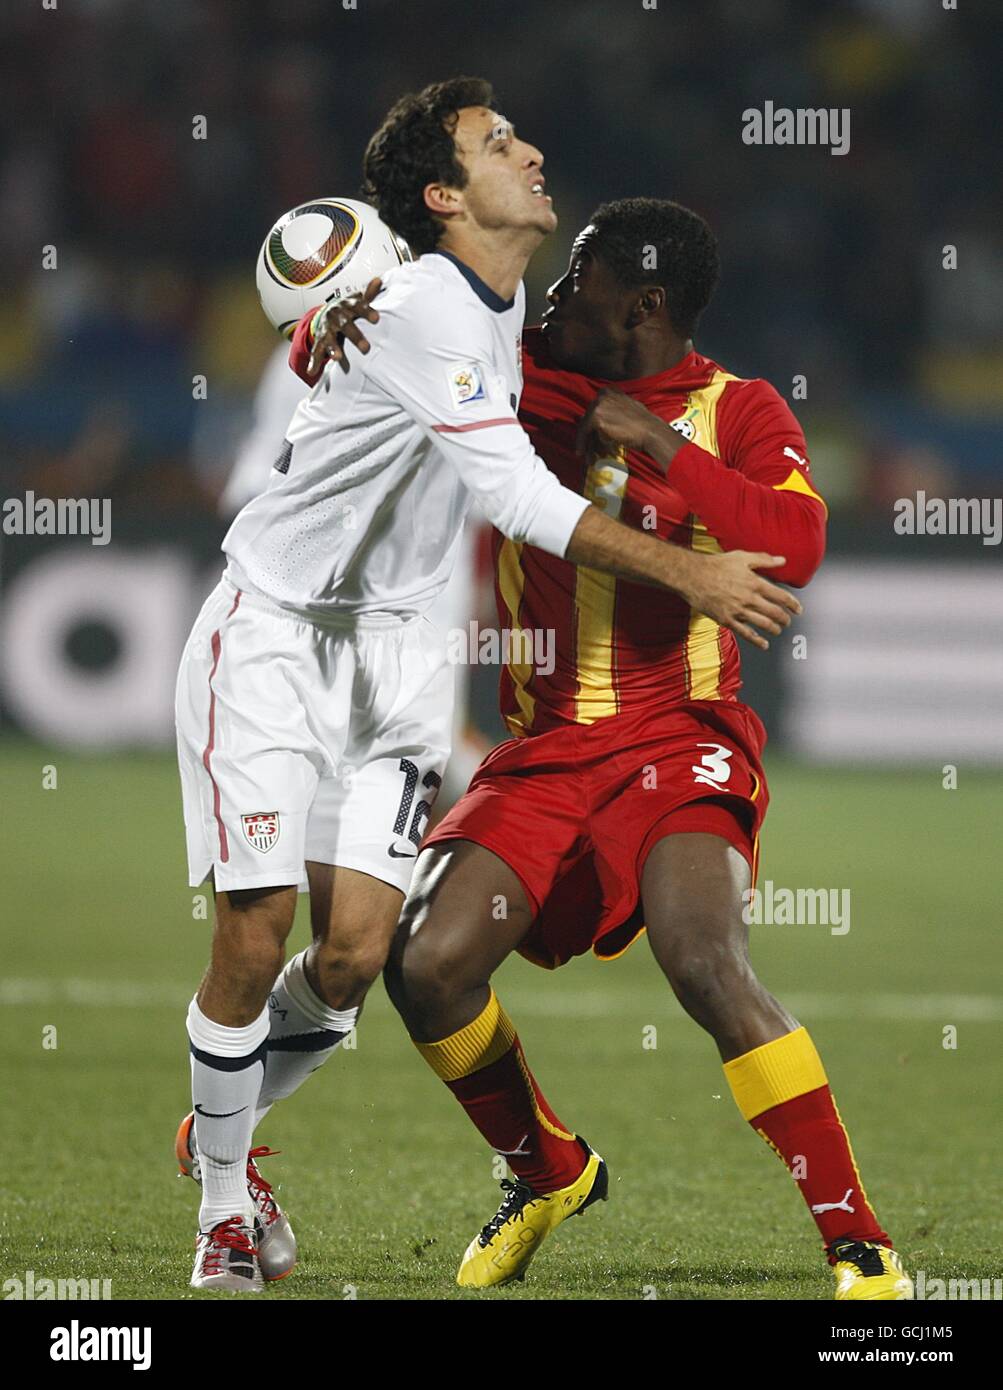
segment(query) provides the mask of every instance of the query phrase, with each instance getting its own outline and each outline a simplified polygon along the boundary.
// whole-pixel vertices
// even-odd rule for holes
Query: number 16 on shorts
[[[401,797],[392,828],[394,838],[386,852],[393,858],[413,858],[417,855],[434,800],[442,780],[438,773],[429,770],[422,778],[417,764],[406,758],[401,758],[399,767],[404,779]],[[420,780],[423,793],[415,805],[415,800]]]

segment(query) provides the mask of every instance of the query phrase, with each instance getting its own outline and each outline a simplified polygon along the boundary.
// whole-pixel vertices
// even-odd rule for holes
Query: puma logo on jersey
[[[808,470],[809,466],[808,461],[800,456],[794,449],[789,446],[785,446],[783,452],[786,457],[789,457],[802,467]]]

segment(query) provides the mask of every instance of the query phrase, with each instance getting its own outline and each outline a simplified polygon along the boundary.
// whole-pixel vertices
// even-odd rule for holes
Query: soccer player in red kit
[[[496,535],[496,585],[500,624],[513,630],[554,631],[556,660],[550,672],[514,661],[501,675],[502,714],[513,737],[486,756],[466,793],[425,840],[384,979],[418,1050],[515,1175],[497,1212],[470,1243],[458,1272],[460,1284],[482,1287],[520,1278],[545,1237],[559,1222],[608,1194],[606,1164],[548,1104],[489,979],[513,949],[549,968],[590,949],[604,959],[618,955],[645,927],[653,953],[685,1010],[714,1037],[737,1108],[792,1172],[820,1230],[840,1298],[911,1298],[912,1285],[867,1199],[819,1056],[806,1030],[762,986],[751,968],[743,906],[755,878],[758,837],[769,797],[760,758],[766,735],[758,716],[740,701],[740,656],[735,636],[670,592],[634,585]],[[803,432],[777,391],[764,380],[741,380],[694,350],[692,335],[717,283],[717,243],[702,218],[672,202],[638,198],[601,206],[574,244],[567,273],[551,290],[543,327],[525,332],[520,422],[557,478],[626,523],[701,552],[752,549],[786,557],[771,578],[802,587],[824,556],[826,508],[811,479]],[[305,319],[292,355],[302,371],[308,339]]]

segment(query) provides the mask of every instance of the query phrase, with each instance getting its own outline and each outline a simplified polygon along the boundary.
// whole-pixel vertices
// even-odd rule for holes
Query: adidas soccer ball
[[[266,317],[278,331],[289,339],[302,315],[319,304],[362,292],[370,280],[413,256],[404,241],[393,232],[367,203],[345,199],[324,198],[301,204],[279,219],[265,238],[258,257],[256,275],[259,298]]]

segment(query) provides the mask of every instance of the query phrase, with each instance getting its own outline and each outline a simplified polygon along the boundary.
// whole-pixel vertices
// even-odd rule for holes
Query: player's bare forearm
[[[694,552],[672,544],[613,520],[593,505],[584,511],[569,541],[564,557],[573,563],[600,570],[635,582],[652,584],[674,590],[682,595],[687,586]]]
[[[584,510],[564,554],[573,563],[604,571],[633,582],[654,584],[677,592],[688,604],[765,650],[769,643],[757,629],[777,636],[802,609],[796,598],[755,571],[784,565],[784,557],[736,551],[725,554],[701,554],[648,535],[605,516],[595,505]]]
[[[644,451],[660,466],[663,471],[667,471],[674,457],[688,441],[668,423],[652,415],[652,419]]]

